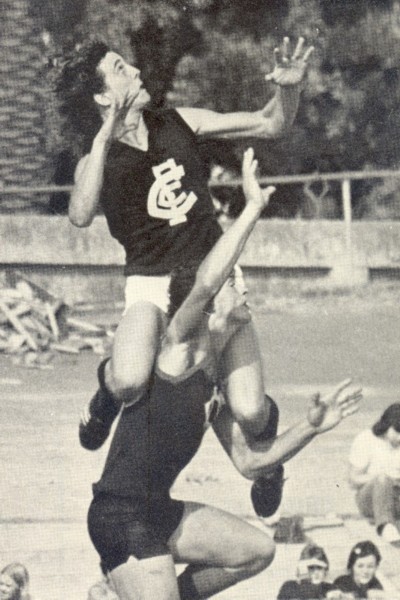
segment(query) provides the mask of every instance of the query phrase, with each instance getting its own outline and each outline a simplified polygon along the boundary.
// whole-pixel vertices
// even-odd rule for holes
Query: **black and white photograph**
[[[0,0],[0,600],[400,600],[400,0]]]

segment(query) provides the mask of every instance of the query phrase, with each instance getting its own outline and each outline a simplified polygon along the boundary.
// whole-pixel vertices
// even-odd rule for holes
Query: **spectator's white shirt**
[[[373,434],[371,429],[360,432],[354,439],[351,449],[349,459],[351,466],[367,473],[372,476],[380,474],[385,474],[391,478],[400,480],[400,447],[394,448],[383,438],[377,437]]]

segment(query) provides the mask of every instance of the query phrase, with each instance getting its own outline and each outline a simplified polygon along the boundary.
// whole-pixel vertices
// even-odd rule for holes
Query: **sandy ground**
[[[38,600],[86,599],[88,586],[98,579],[98,560],[86,533],[85,519],[91,493],[90,484],[99,477],[107,448],[93,454],[82,451],[77,442],[77,422],[80,411],[96,387],[95,373],[98,356],[83,353],[78,357],[56,357],[53,370],[43,371],[23,369],[13,366],[7,357],[0,357],[0,382],[2,434],[0,440],[1,524],[0,565],[16,560],[25,563],[30,570],[34,595]],[[282,299],[273,289],[268,303],[256,299],[255,317],[265,360],[265,371],[268,390],[278,400],[281,410],[281,428],[285,427],[302,417],[309,394],[351,376],[365,388],[365,398],[361,411],[332,432],[316,440],[286,466],[287,479],[281,514],[323,515],[332,514],[357,516],[353,496],[346,483],[345,461],[352,438],[357,431],[371,424],[388,404],[399,400],[400,380],[400,312],[397,305],[398,287],[387,287],[376,295],[376,287],[361,295],[325,295],[319,292]],[[257,525],[249,499],[249,484],[236,473],[210,431],[206,436],[201,450],[176,483],[173,492],[177,497],[211,503],[248,519]],[[264,573],[217,597],[223,600],[263,600],[274,598],[282,580],[293,576],[300,547],[296,545],[280,545],[273,565]],[[342,570],[353,542],[372,532],[365,524],[352,517],[349,527],[309,532],[313,538],[325,544],[335,575]],[[397,584],[393,553],[388,547],[384,552],[383,577]],[[111,313],[101,318],[116,319]]]

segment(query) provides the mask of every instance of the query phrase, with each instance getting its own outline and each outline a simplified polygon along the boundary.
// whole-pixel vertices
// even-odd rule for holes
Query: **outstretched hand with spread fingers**
[[[308,421],[315,429],[317,433],[322,433],[334,428],[345,418],[355,413],[359,408],[359,404],[362,399],[362,389],[360,388],[349,390],[352,380],[346,379],[336,386],[334,390],[322,396],[318,393],[312,397],[308,411]]]
[[[298,85],[303,79],[307,69],[309,59],[315,48],[312,46],[303,51],[305,41],[303,37],[299,38],[298,42],[293,55],[290,55],[290,42],[288,37],[284,37],[282,48],[274,48],[274,68],[272,72],[265,77],[266,81],[271,81],[281,86],[291,86]]]

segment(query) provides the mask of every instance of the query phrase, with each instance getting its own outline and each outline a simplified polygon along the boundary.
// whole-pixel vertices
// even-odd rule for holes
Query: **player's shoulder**
[[[179,130],[184,131],[194,137],[194,132],[190,122],[186,116],[186,108],[163,107],[162,108],[147,108],[144,113],[147,124],[158,129],[164,127],[171,127],[175,130]]]

